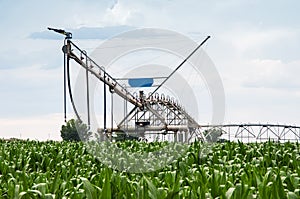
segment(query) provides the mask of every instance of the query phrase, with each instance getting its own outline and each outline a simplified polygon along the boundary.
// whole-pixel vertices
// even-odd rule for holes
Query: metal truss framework
[[[156,91],[160,88],[162,84],[146,97],[142,91],[138,98],[132,94],[114,78],[106,72],[104,67],[100,66],[87,55],[86,51],[82,50],[71,41],[72,34],[63,30],[48,28],[52,30],[61,34],[66,35],[65,42],[63,47],[64,57],[64,103],[65,121],[66,119],[66,91],[68,90],[72,106],[77,117],[80,121],[80,116],[76,108],[73,97],[70,81],[70,60],[74,60],[78,64],[86,70],[86,91],[88,122],[88,126],[90,126],[89,86],[89,76],[93,75],[99,80],[104,83],[104,90],[108,86],[110,91],[123,98],[127,108],[127,103],[133,104],[135,108],[131,110],[117,126],[117,128],[106,128],[106,119],[104,119],[104,128],[99,131],[111,136],[113,132],[123,131],[127,134],[135,134],[140,137],[150,134],[174,135],[174,141],[190,142],[196,140],[206,141],[206,138],[212,130],[220,131],[223,137],[227,135],[228,140],[238,139],[244,141],[263,141],[267,140],[282,141],[300,141],[300,126],[272,124],[236,124],[214,125],[199,125],[184,109],[184,108],[173,99],[164,96],[163,94],[159,95]],[[171,73],[171,75],[209,38],[209,36]],[[106,114],[104,111],[104,118],[106,118]],[[205,132],[209,133],[204,136]],[[167,77],[163,83],[169,78]],[[104,96],[104,104],[106,99]]]
[[[164,94],[159,95],[158,93],[152,96],[150,92],[148,99],[141,91],[139,99],[144,106],[135,110],[127,115],[123,121],[118,125],[118,129],[122,129],[126,132],[135,134],[137,133],[142,137],[146,135],[157,134],[167,135],[168,134],[173,134],[174,136],[173,141],[189,142],[195,140],[195,139],[205,141],[205,136],[201,132],[199,128],[199,124],[187,113],[181,105],[172,98],[168,96],[165,97]]]
[[[300,141],[300,127],[298,126],[291,125],[269,124],[227,124],[223,125],[201,125],[201,132],[207,131],[205,132],[214,132],[211,130],[216,130],[221,132],[222,138],[230,140],[237,140],[250,142],[257,141],[262,141],[271,140],[280,142],[289,141]]]
[[[123,98],[127,108],[127,103],[131,103],[134,107],[117,126],[117,128],[106,128],[106,124],[103,129],[98,129],[98,132],[105,133],[109,138],[115,132],[123,132],[131,136],[136,136],[142,138],[147,135],[156,134],[166,135],[169,134],[173,135],[173,141],[188,142],[197,140],[205,141],[205,137],[200,130],[200,125],[185,111],[183,107],[170,97],[166,97],[162,94],[160,95],[156,92],[161,85],[155,89],[154,93],[149,93],[148,98],[141,90],[139,97],[137,97],[132,94],[114,78],[105,71],[105,68],[100,66],[88,56],[86,52],[82,50],[67,38],[63,49],[65,56],[65,68],[68,84],[68,88],[72,106],[77,117],[80,121],[80,115],[77,110],[73,98],[70,82],[70,61],[73,60],[86,70],[87,109],[88,115],[88,126],[90,125],[89,104],[89,77],[91,74],[104,83],[104,87],[108,86],[110,91]],[[106,117],[106,113],[104,113],[104,118]],[[104,123],[106,123],[106,118]]]

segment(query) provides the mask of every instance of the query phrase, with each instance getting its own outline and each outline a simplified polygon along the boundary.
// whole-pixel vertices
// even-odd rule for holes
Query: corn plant
[[[129,173],[125,170],[121,171],[108,166],[104,163],[111,160],[99,160],[92,155],[85,144],[80,142],[58,142],[50,141],[46,142],[30,141],[10,141],[0,140],[0,198],[7,198],[141,198],[266,198],[300,198],[300,151],[298,143],[276,143],[272,142],[243,144],[232,142],[209,145],[197,142],[191,144],[179,159],[175,160],[163,168],[145,173]],[[121,149],[133,152],[154,152],[164,147],[168,143],[160,142],[149,143],[133,141],[112,143]],[[133,156],[115,163],[120,164]]]

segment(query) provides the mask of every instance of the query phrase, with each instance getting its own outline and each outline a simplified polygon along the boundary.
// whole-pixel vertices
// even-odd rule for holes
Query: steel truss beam
[[[269,124],[225,124],[223,125],[201,125],[201,131],[212,132],[211,129],[219,130],[223,134],[223,138],[230,140],[236,140],[236,139],[244,141],[258,141],[270,140],[282,142],[280,141],[300,141],[300,126],[291,125]],[[227,139],[226,135],[228,136]]]

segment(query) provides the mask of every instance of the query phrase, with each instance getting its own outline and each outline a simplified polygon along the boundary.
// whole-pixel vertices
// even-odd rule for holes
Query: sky
[[[199,43],[208,35],[212,36],[205,48],[206,52],[213,61],[223,82],[226,99],[226,111],[224,123],[256,123],[260,122],[300,125],[299,111],[300,107],[300,37],[300,2],[296,0],[213,0],[209,1],[197,0],[154,0],[150,1],[142,0],[108,0],[74,1],[68,0],[62,1],[54,0],[48,1],[24,0],[18,1],[0,0],[0,104],[0,137],[8,138],[12,137],[42,140],[51,139],[60,140],[60,127],[64,123],[63,114],[63,56],[61,50],[63,38],[46,30],[48,26],[62,28],[72,32],[74,36],[73,40],[83,48],[90,52],[102,42],[112,36],[125,31],[137,28],[158,28],[171,30],[179,32],[193,39]],[[198,123],[206,123],[210,120],[205,118]],[[70,106],[67,113],[72,114]]]

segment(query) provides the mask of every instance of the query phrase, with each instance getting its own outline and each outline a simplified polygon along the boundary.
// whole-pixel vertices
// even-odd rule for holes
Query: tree
[[[68,141],[87,141],[90,137],[92,133],[90,132],[89,131],[87,125],[78,120],[72,119],[65,124],[67,125],[62,125],[61,130],[61,136],[63,140]]]
[[[218,141],[220,136],[222,135],[222,131],[219,129],[213,129],[215,128],[207,130],[204,131],[204,135],[206,136],[206,140],[209,142],[216,142]]]

